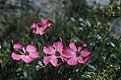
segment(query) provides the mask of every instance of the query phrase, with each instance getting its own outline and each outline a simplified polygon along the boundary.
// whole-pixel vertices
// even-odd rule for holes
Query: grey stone
[[[86,0],[88,5],[94,8],[94,10],[97,6],[101,6],[103,8],[107,8],[111,1],[112,0]],[[121,4],[121,0],[113,0],[113,3],[119,5]]]
[[[111,0],[86,0],[88,5],[94,7],[94,8],[98,6],[101,6],[103,8],[107,7],[109,5],[110,1]]]
[[[119,18],[115,18],[117,19],[113,19],[111,22],[113,26],[114,25],[112,28],[112,32],[115,34],[115,38],[119,39],[121,36],[121,19]]]

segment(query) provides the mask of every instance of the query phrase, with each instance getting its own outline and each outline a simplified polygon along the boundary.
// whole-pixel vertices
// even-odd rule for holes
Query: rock
[[[115,34],[115,38],[118,39],[121,37],[121,18],[115,18],[117,19],[113,19],[111,22],[113,26],[114,25],[112,28],[112,32]]]
[[[94,10],[97,6],[101,6],[103,8],[107,8],[110,3],[112,0],[86,0],[88,5],[94,8]],[[113,3],[119,5],[121,4],[121,0],[113,0]]]

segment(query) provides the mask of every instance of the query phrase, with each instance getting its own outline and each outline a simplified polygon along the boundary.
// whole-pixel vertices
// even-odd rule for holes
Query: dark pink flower
[[[43,19],[39,22],[37,21],[33,23],[30,27],[32,30],[33,28],[33,33],[36,34],[38,34],[43,35],[51,25],[52,25],[54,24],[47,19]]]
[[[69,48],[64,49],[63,52],[62,56],[66,58],[67,59],[67,63],[70,65],[76,65],[80,63],[80,64],[84,64],[88,62],[89,60],[89,55],[91,54],[91,50],[90,52],[88,48],[86,48],[82,49],[82,45],[77,47],[76,46],[74,42],[71,42],[69,46]]]
[[[37,48],[33,45],[28,45],[26,48],[26,49],[21,45],[23,44],[17,43],[18,44],[14,44],[13,47],[15,49],[14,53],[13,51],[11,55],[14,60],[22,60],[26,63],[31,63],[29,62],[33,61],[33,59],[40,58],[40,54],[37,50]],[[18,53],[20,54],[17,54]]]
[[[48,45],[43,48],[43,50],[46,55],[43,60],[43,61],[46,66],[49,62],[50,63],[54,66],[57,67],[61,64],[60,61],[63,61],[62,54],[63,49],[64,45],[63,47],[63,42],[57,41],[59,42],[56,42],[52,45]]]

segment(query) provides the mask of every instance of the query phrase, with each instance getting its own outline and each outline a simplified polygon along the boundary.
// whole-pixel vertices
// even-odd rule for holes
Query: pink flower
[[[38,34],[43,35],[51,25],[52,25],[54,24],[47,19],[43,19],[39,22],[37,21],[33,23],[30,27],[32,30],[33,28],[33,33],[36,34]]]
[[[69,46],[69,48],[64,49],[63,52],[62,56],[66,58],[67,60],[67,64],[72,65],[76,65],[80,63],[80,64],[84,64],[88,62],[89,60],[89,55],[91,54],[91,50],[90,52],[88,48],[84,48],[83,50],[82,45],[81,46],[77,46],[79,47],[77,48],[74,42],[71,42]]]
[[[50,63],[54,66],[57,67],[61,64],[60,61],[63,61],[62,54],[63,49],[64,45],[63,47],[63,42],[57,41],[59,42],[56,42],[52,45],[48,45],[43,48],[43,50],[46,55],[43,60],[43,61],[46,66],[49,62]]]
[[[49,26],[53,25],[53,22],[51,22],[47,19],[42,19],[41,22],[44,26],[45,25]]]
[[[23,47],[21,43],[17,43],[13,45],[13,47],[17,52],[17,50],[22,48]]]
[[[24,48],[22,44],[18,43],[16,44],[14,44],[13,47],[15,49],[14,53],[13,51],[11,55],[14,60],[22,60],[26,63],[29,63],[33,61],[33,59],[40,58],[40,54],[37,50],[37,48],[33,45],[28,45],[25,50],[25,48]],[[20,54],[17,54],[18,53]]]

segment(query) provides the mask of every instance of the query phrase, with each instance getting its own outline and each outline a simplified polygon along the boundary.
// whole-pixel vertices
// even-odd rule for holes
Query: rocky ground
[[[23,14],[28,13],[38,12],[39,10],[39,15],[41,15],[45,17],[48,17],[54,20],[54,16],[56,16],[55,13],[57,13],[61,16],[62,20],[64,16],[68,14],[66,13],[71,13],[72,6],[73,2],[72,4],[70,0],[22,0],[24,1],[16,0],[2,0],[4,1],[0,1],[0,23],[5,23],[6,21],[6,19],[12,18],[9,16],[14,15],[14,17],[23,16]],[[97,6],[101,6],[103,8],[107,8],[107,7],[111,2],[111,0],[85,0],[88,1],[84,3],[87,4],[91,7],[92,7],[93,11]],[[119,21],[116,28],[115,26],[113,29],[113,32],[118,35],[117,39],[120,35],[121,37],[121,25],[120,23],[121,21]],[[5,30],[6,27],[2,27],[5,25],[4,24],[0,24],[1,27],[0,28],[1,32],[0,30],[0,34],[4,34],[3,33],[2,31],[6,31]],[[115,3],[119,5],[121,4],[121,0],[114,0],[114,4]],[[115,18],[115,19],[111,21],[112,25],[116,22],[114,21],[118,19],[119,18]]]

